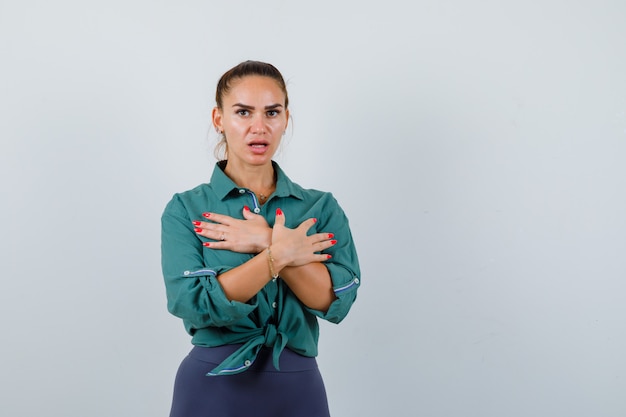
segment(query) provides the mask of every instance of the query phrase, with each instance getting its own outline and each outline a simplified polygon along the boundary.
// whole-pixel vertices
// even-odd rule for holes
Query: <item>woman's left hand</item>
[[[272,230],[263,216],[252,213],[246,205],[243,209],[243,214],[244,220],[236,219],[230,216],[214,213],[203,213],[203,216],[210,221],[193,221],[194,228],[197,234],[213,240],[216,242],[205,242],[204,245],[212,249],[217,249],[228,250],[240,253],[259,253],[269,246],[271,242]]]

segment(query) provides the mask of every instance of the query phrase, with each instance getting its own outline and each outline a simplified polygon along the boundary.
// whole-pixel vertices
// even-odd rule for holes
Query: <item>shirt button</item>
[[[357,278],[355,278],[354,281],[355,284],[359,284],[360,282],[361,281]]]
[[[248,367],[251,365],[251,361],[249,360],[245,360],[244,364],[247,368]]]
[[[244,189],[239,189],[239,193],[242,194],[243,194],[247,191]]]
[[[190,274],[190,271],[184,271],[184,275],[187,276]]]
[[[276,309],[277,307],[277,303],[275,302],[272,303],[272,308]]]
[[[260,208],[258,207],[256,207],[253,209],[254,213],[258,214],[260,212]]]

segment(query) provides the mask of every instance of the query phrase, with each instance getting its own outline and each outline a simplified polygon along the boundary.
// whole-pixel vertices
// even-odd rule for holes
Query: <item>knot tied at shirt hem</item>
[[[230,375],[237,374],[245,371],[251,367],[263,347],[267,347],[272,348],[273,365],[276,370],[280,370],[279,366],[280,356],[287,344],[288,340],[288,336],[283,332],[278,330],[276,326],[272,324],[267,324],[264,328],[255,330],[255,334],[244,344],[215,368],[206,376]]]

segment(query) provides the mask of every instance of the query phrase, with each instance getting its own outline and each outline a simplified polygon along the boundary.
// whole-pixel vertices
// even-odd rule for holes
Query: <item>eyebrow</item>
[[[253,110],[256,108],[253,106],[248,105],[240,103],[236,103],[231,107],[239,107],[244,109]],[[275,108],[283,107],[283,105],[282,105],[278,103],[266,106],[265,105],[265,109],[268,110],[277,109]]]

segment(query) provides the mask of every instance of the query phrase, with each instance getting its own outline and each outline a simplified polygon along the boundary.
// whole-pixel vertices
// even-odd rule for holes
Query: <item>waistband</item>
[[[280,371],[275,369],[272,362],[272,349],[264,347],[260,351],[256,359],[247,372],[251,371],[264,372],[297,372],[301,371],[314,370],[318,368],[317,362],[314,357],[308,357],[300,355],[287,348],[284,349],[280,357]],[[233,344],[214,347],[194,346],[188,355],[192,358],[212,364],[216,366],[242,346],[241,344]]]

